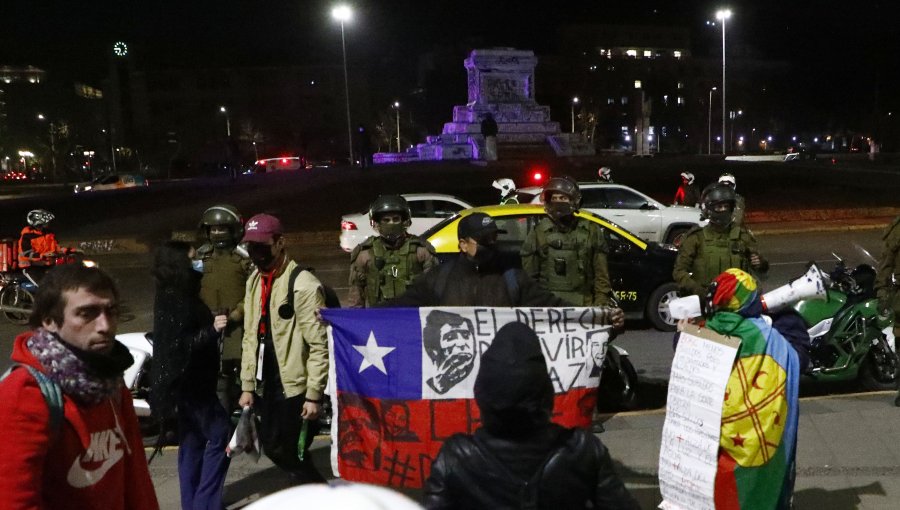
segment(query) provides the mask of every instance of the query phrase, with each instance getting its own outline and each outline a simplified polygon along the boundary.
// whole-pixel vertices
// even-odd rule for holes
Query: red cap
[[[242,242],[251,242],[267,244],[271,243],[275,236],[280,236],[283,232],[281,223],[276,217],[266,214],[257,214],[249,219],[245,226],[245,231]]]

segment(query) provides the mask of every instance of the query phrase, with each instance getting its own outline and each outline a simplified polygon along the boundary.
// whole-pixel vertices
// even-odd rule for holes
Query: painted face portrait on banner
[[[340,456],[342,460],[352,466],[366,469],[379,470],[381,461],[381,436],[378,410],[375,404],[367,400],[351,394],[344,394],[338,396],[339,406],[338,436],[342,446]]]
[[[589,377],[599,377],[602,370],[608,344],[606,340],[609,333],[605,331],[587,332],[587,340],[589,352],[588,363]]]
[[[476,346],[475,334],[472,321],[457,314],[436,310],[428,314],[423,332],[423,342],[425,351],[435,368],[435,375],[427,380],[428,386],[438,394],[444,394],[472,374],[475,362]]]

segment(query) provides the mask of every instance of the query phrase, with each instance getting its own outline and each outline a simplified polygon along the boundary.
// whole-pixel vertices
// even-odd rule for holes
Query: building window
[[[628,97],[626,96],[622,96],[621,100],[621,104],[623,105],[627,105],[628,103]]]
[[[677,81],[677,87],[680,91],[680,89],[684,89],[684,82],[679,81],[678,83]]]
[[[684,105],[684,99],[682,96],[678,96],[677,100],[677,104],[680,105]]]
[[[682,58],[682,52],[678,50],[674,50],[673,53],[674,58],[678,59]]]
[[[615,103],[615,100],[612,98],[608,98],[607,103],[609,105],[611,105]]]
[[[627,50],[626,51],[626,56],[631,57],[637,57],[637,50],[633,49],[629,49]]]
[[[634,88],[637,89],[641,89],[642,87],[642,81],[640,80],[635,80],[634,83]]]
[[[646,58],[651,58],[652,56],[652,51],[650,50],[644,50],[643,53],[643,57]]]

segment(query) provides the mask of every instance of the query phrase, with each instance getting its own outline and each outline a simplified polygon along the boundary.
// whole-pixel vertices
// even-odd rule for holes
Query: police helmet
[[[516,188],[516,186],[513,180],[508,178],[503,178],[494,180],[492,186],[496,189],[500,190],[502,195],[504,197],[514,192]]]
[[[736,179],[732,174],[728,173],[724,173],[719,177],[718,182],[719,184],[723,184],[730,187],[734,190],[736,189]]]
[[[364,484],[348,483],[336,483],[334,484],[310,484],[286,489],[267,496],[247,506],[245,510],[290,510],[307,506],[311,508],[326,506],[349,510],[379,510],[383,509],[402,510],[412,510],[423,509],[420,505],[404,495],[387,488]]]
[[[36,209],[27,213],[26,220],[28,225],[34,228],[43,228],[49,225],[49,224],[55,217],[51,212],[41,209]]]
[[[411,212],[407,202],[401,195],[379,195],[371,205],[369,211],[369,217],[370,223],[374,228],[383,214],[389,213],[393,213],[401,215],[404,227],[408,228],[411,224]]]
[[[227,204],[219,204],[211,207],[204,211],[200,221],[199,227],[216,247],[220,248],[225,247],[239,243],[244,233],[244,222],[240,213],[234,206]],[[211,233],[211,226],[223,226],[229,228],[229,233],[225,236],[214,239]]]
[[[718,183],[714,183],[706,187],[701,195],[701,211],[703,216],[708,219],[712,225],[722,227],[729,225],[731,221],[736,202],[736,195],[734,190],[729,186]],[[716,212],[715,207],[723,202],[729,206],[727,211],[721,212]]]
[[[689,185],[693,184],[695,180],[695,176],[692,173],[688,172],[682,172],[680,175],[682,179],[684,179],[687,183]]]
[[[552,194],[557,193],[565,195],[569,197],[574,209],[580,208],[582,197],[579,187],[575,180],[570,177],[553,177],[547,183],[542,191],[541,196],[542,201],[545,205],[550,203]]]
[[[598,168],[598,180],[601,182],[612,182],[611,175],[611,168],[606,166]]]

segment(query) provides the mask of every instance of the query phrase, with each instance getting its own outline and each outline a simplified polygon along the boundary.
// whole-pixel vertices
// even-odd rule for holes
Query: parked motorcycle
[[[805,321],[811,340],[809,377],[816,381],[858,381],[862,387],[868,390],[892,390],[897,388],[900,365],[895,348],[895,340],[892,329],[893,314],[879,315],[879,305],[874,293],[875,269],[869,264],[860,264],[851,269],[838,255],[833,254],[837,260],[834,270],[824,276],[826,284],[826,300],[804,299],[792,306]]]

